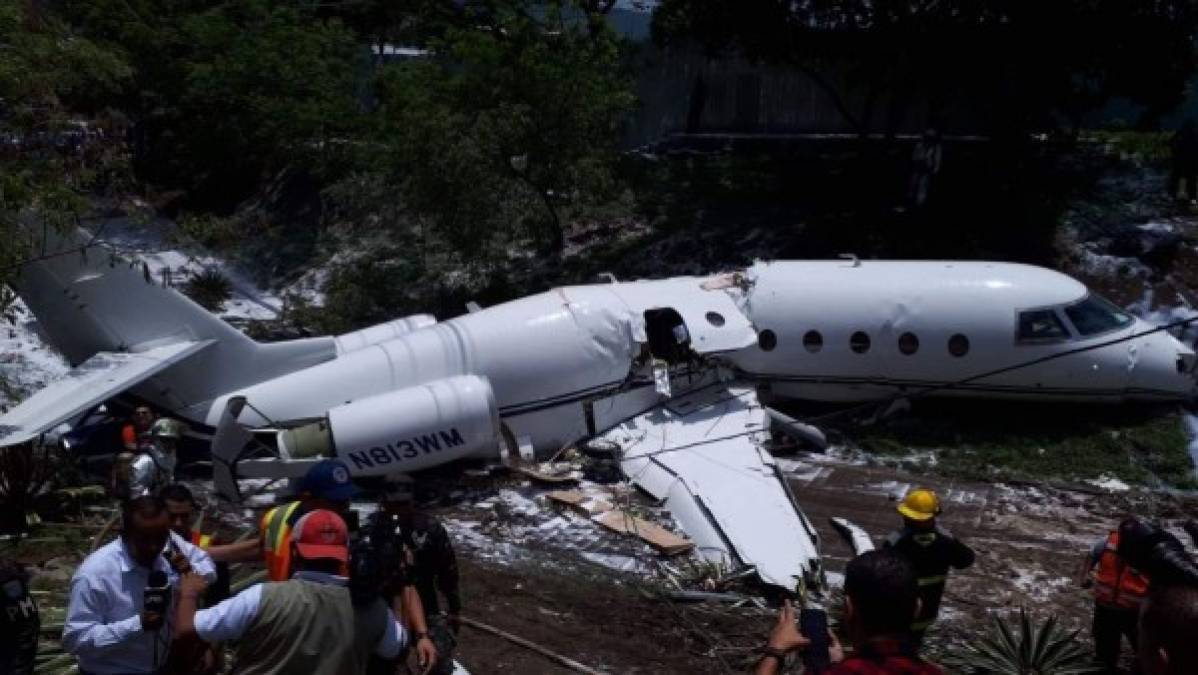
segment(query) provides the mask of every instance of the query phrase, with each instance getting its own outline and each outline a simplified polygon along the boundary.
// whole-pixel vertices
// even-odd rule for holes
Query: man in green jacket
[[[197,602],[206,585],[203,580],[189,575],[182,580],[176,618],[176,635],[195,635],[207,642],[239,641],[233,673],[296,675],[356,675],[364,671],[371,652],[387,659],[396,656],[406,642],[406,634],[384,602],[377,596],[355,605],[346,577],[337,574],[348,562],[348,528],[340,516],[328,510],[314,510],[297,521],[293,532],[291,557],[295,571],[289,580],[256,585],[209,609],[197,611]]]

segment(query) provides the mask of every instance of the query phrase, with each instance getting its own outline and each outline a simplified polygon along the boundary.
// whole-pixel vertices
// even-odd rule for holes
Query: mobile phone
[[[801,633],[810,640],[810,644],[802,651],[802,659],[806,673],[820,674],[824,672],[830,668],[830,639],[827,616],[823,609],[803,608],[800,612],[799,621]]]

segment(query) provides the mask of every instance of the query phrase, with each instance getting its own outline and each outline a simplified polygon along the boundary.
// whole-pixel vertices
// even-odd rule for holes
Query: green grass
[[[936,462],[905,462],[907,468],[978,480],[1011,478],[1041,480],[1083,480],[1108,475],[1142,486],[1198,489],[1180,414],[1173,407],[1038,405],[971,402],[922,402],[911,414],[869,427],[840,429],[848,439],[885,461],[899,461],[914,454],[933,452]]]

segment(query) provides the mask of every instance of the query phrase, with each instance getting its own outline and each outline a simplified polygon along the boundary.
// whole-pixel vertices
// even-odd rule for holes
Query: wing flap
[[[607,432],[604,438],[619,443],[624,450],[622,468],[630,480],[664,503],[706,559],[729,565],[753,565],[763,582],[793,590],[800,581],[817,577],[820,567],[816,532],[793,500],[771,456],[760,447],[765,437],[766,415],[751,387],[719,386],[676,398]]]
[[[136,353],[99,352],[68,372],[65,376],[39,391],[0,417],[0,446],[9,446],[27,442],[96,405],[146,380],[169,366],[179,362],[215,343],[215,340],[176,343]]]

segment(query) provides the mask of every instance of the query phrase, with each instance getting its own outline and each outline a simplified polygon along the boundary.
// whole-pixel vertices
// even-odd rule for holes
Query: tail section
[[[117,255],[81,228],[66,234],[49,229],[32,235],[33,241],[31,260],[22,266],[13,288],[35,315],[41,334],[75,366],[100,353],[141,353],[168,345],[189,342],[210,342],[212,347],[168,369],[133,389],[138,395],[195,420],[203,420],[209,403],[222,394],[336,357],[334,338],[316,338],[261,345],[174,289],[157,284],[142,261]]]
[[[21,268],[14,288],[37,318],[41,333],[75,365],[100,352],[136,352],[175,342],[214,339],[227,344],[254,345],[251,339],[175,290],[156,284],[140,260],[119,257],[84,231],[79,229],[65,235],[50,228],[34,235],[33,259]]]

